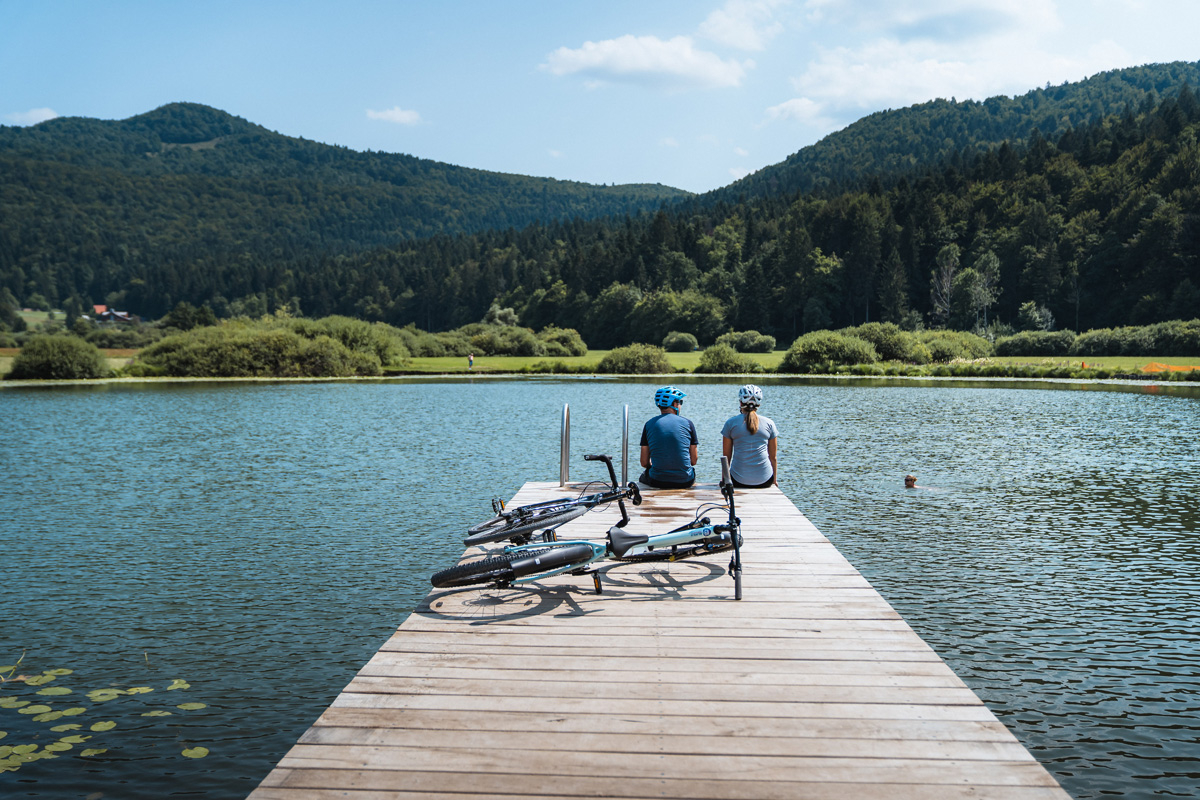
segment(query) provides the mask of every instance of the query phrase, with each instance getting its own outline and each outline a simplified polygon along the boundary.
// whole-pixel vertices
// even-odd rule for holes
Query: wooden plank
[[[745,535],[744,601],[733,602],[727,552],[698,562],[615,564],[602,570],[603,595],[593,594],[590,577],[558,576],[523,587],[431,592],[250,797],[260,800],[527,797],[712,798],[716,800],[830,798],[1066,800],[1050,775],[808,520],[777,489],[738,494]],[[709,484],[690,491],[648,493],[629,524],[630,531],[665,532],[691,518],[698,504],[721,500]],[[619,515],[611,508],[585,515],[560,528],[560,538],[602,539]],[[512,502],[518,504],[574,494],[551,484],[526,484]],[[479,558],[502,545],[468,549],[463,558]]]

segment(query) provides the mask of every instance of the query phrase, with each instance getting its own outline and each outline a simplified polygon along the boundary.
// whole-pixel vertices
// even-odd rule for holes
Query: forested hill
[[[603,186],[471,169],[398,154],[362,152],[281,135],[203,104],[176,103],[121,121],[61,117],[28,128],[0,126],[0,274],[19,268],[52,300],[57,287],[77,286],[76,270],[96,274],[86,289],[100,301],[146,262],[165,260],[195,268],[236,258],[285,263],[301,254],[346,252],[440,234],[461,234],[565,218],[636,214],[688,194],[662,185]]]
[[[1120,113],[1127,104],[1135,112],[1153,104],[1159,96],[1175,95],[1183,85],[1200,86],[1200,63],[1176,62],[1107,71],[1078,82],[1039,88],[1017,97],[997,96],[981,102],[939,99],[905,108],[874,113],[775,164],[762,169],[697,201],[720,199],[735,201],[739,196],[752,197],[806,193],[820,189],[848,190],[864,179],[881,174],[897,174],[925,165],[994,148],[1006,141],[1015,146],[1027,142],[1035,129],[1044,137],[1055,140],[1068,130],[1093,123],[1110,114]]]

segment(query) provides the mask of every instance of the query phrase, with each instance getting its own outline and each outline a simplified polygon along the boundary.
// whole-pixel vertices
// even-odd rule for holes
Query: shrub
[[[84,340],[68,335],[39,335],[30,337],[14,360],[12,368],[5,378],[12,379],[90,379],[107,377],[110,372],[99,349]]]
[[[753,330],[727,333],[717,338],[716,343],[728,345],[739,353],[768,353],[773,351],[776,345],[776,338]]]
[[[928,349],[931,361],[945,363],[955,359],[971,360],[988,357],[993,354],[993,347],[986,339],[971,333],[947,330],[922,331],[918,336]]]
[[[694,372],[705,374],[736,374],[755,373],[764,371],[762,366],[751,357],[740,354],[727,344],[719,343],[706,348],[701,356],[700,363]]]
[[[454,356],[463,357],[472,351],[470,339],[459,331],[432,333],[417,329],[413,324],[394,331],[413,357],[443,357]]]
[[[410,353],[397,329],[381,323],[370,323],[348,317],[335,315],[317,320],[296,319],[286,320],[286,326],[306,339],[315,340],[324,335],[339,342],[348,350],[368,354],[373,354],[380,364],[389,366],[401,363],[409,358]]]
[[[674,331],[670,331],[662,341],[662,348],[669,352],[694,352],[698,347],[698,342],[695,336],[690,333]]]
[[[1067,330],[1053,332],[1041,331],[1026,331],[1000,339],[995,343],[995,354],[1003,356],[1067,356],[1076,340],[1076,333]]]
[[[470,336],[470,345],[473,352],[481,355],[543,356],[547,355],[547,345],[536,336],[531,329],[515,326],[484,326],[483,330]],[[465,332],[478,326],[472,325],[459,330]]]
[[[547,356],[582,356],[587,354],[588,349],[577,330],[572,328],[560,328],[552,325],[544,328],[537,334],[537,338],[544,343]]]
[[[310,339],[286,328],[255,328],[240,324],[226,324],[218,327],[196,328],[189,332],[170,336],[143,351],[138,359],[166,375],[200,377],[346,377],[356,375],[378,375],[381,371],[380,359],[372,352],[352,351],[339,341],[323,334]]]
[[[907,363],[927,363],[929,359],[929,351],[913,333],[903,330],[897,324],[873,322],[847,329],[840,333],[857,337],[869,342],[873,345],[880,359],[886,361],[899,361]]]
[[[864,363],[874,363],[880,359],[872,344],[858,337],[823,330],[806,334],[795,340],[789,348],[779,368],[779,372],[800,373],[819,371],[830,371],[834,366]]]
[[[676,371],[667,360],[666,353],[662,348],[644,344],[635,344],[611,350],[597,365],[596,371],[600,373],[619,374],[652,374],[671,373]]]
[[[87,332],[84,338],[89,342],[102,349],[137,349],[150,345],[164,337],[164,332],[160,329],[152,326],[134,325],[110,326],[106,325],[93,328]]]

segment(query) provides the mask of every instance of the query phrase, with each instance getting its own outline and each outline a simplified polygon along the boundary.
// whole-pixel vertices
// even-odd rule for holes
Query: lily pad
[[[190,702],[176,706],[180,709],[189,711],[202,709],[207,707],[206,704],[197,702]]]
[[[202,758],[208,755],[210,751],[206,748],[201,746],[182,750],[182,755],[189,758],[196,758],[194,759]]]
[[[2,739],[6,737],[8,732],[4,731],[0,731],[0,739]]]
[[[99,755],[107,752],[107,748],[89,748],[81,751],[80,755],[83,757],[89,757]]]
[[[94,690],[87,693],[87,697],[94,702],[98,703],[110,701],[123,694],[122,690],[109,688]]]
[[[148,712],[143,713],[139,716],[146,717],[161,717],[168,716],[172,715],[172,712],[161,710],[155,710]]]
[[[65,716],[73,716],[85,713],[87,709],[83,707],[70,707],[72,708],[63,709],[61,713]]]
[[[82,725],[75,723],[69,723],[52,727],[50,730],[54,732],[62,732],[81,729]]]
[[[73,745],[70,743],[59,741],[46,745],[44,749],[53,752],[64,752],[73,749]]]
[[[71,694],[72,690],[66,687],[58,686],[52,686],[40,690],[35,694],[43,696],[59,696]]]
[[[0,697],[0,708],[20,708],[24,706],[29,705],[30,701],[26,700],[21,700],[11,697]]]
[[[30,705],[22,707],[18,711],[17,713],[29,715],[46,713],[52,711],[52,707],[45,705]]]
[[[61,669],[46,670],[43,674],[58,676],[63,676],[73,674],[73,670],[69,669]]]
[[[73,744],[81,744],[93,737],[85,735],[73,735],[71,736],[63,737],[59,740],[61,741]]]
[[[150,687],[140,686],[142,687],[133,687],[126,690],[125,691],[126,694],[133,695],[149,693],[155,690]]]
[[[11,746],[0,746],[0,759],[6,758],[12,753],[13,749]]]
[[[90,730],[97,732],[101,732],[110,730],[117,726],[114,721],[103,721],[95,723],[90,726]]]
[[[174,679],[171,684],[167,688],[167,690],[187,689],[190,688],[190,684],[182,679]]]
[[[23,745],[19,745],[12,747],[12,753],[18,755],[26,755],[32,753],[37,750],[37,745],[33,744],[27,744]]]
[[[63,716],[62,711],[51,711],[34,716],[33,719],[36,722],[48,722],[55,721]]]
[[[26,685],[42,685],[56,680],[57,676],[49,674],[44,674],[36,676],[30,677],[25,680]]]

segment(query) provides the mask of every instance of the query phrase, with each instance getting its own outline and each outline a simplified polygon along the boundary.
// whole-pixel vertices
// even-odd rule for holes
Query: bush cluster
[[[667,359],[666,351],[659,347],[642,344],[633,344],[611,350],[597,365],[596,372],[611,374],[659,374],[676,372]]]
[[[763,372],[764,368],[751,357],[739,353],[727,344],[719,343],[706,348],[702,354],[699,365],[694,371],[701,374],[742,374]]]
[[[927,346],[913,333],[902,329],[894,323],[871,322],[852,328],[843,329],[840,333],[865,340],[873,345],[880,360],[919,364],[928,363],[931,359],[931,354]]]
[[[1200,318],[1187,321],[1173,321],[1144,326],[1134,326],[1091,330],[1076,337],[1071,347],[1071,354],[1090,357],[1131,355],[1190,356],[1200,354]]]
[[[829,372],[838,365],[871,364],[878,361],[878,355],[871,343],[861,338],[831,331],[823,330],[805,334],[794,341],[787,351],[779,368],[780,373],[797,373]]]
[[[12,368],[5,378],[12,379],[90,379],[108,377],[110,372],[99,349],[80,338],[68,335],[36,335],[27,340],[21,351],[14,360]]]
[[[324,333],[308,338],[291,329],[282,327],[256,327],[234,324],[224,324],[216,327],[195,328],[191,331],[167,337],[138,354],[139,360],[161,375],[199,377],[341,377],[378,375],[382,372],[379,357],[373,349],[352,350],[340,341]]]
[[[690,333],[675,331],[670,331],[662,341],[662,348],[669,352],[694,352],[698,347],[698,341],[696,337]]]
[[[1064,329],[1063,331],[1026,331],[997,340],[995,344],[995,354],[1002,356],[1040,356],[1053,357],[1069,355],[1076,340],[1076,333]]]
[[[918,336],[920,340],[928,349],[931,361],[944,363],[956,360],[972,360],[986,358],[993,355],[993,348],[990,342],[980,336],[967,332],[938,329],[920,332]]]
[[[775,337],[763,334],[755,330],[738,332],[729,332],[718,337],[715,343],[727,345],[740,353],[768,353],[773,351],[776,345]]]

